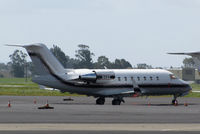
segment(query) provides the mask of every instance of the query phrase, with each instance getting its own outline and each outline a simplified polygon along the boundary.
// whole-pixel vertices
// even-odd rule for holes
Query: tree
[[[195,66],[195,64],[192,58],[185,58],[183,61],[184,67],[189,68],[194,68]]]
[[[65,55],[65,54],[58,46],[54,45],[53,44],[53,48],[50,48],[50,50],[54,55],[60,62],[63,66],[65,68],[69,67],[68,66],[69,56]]]
[[[132,68],[132,66],[129,62],[124,59],[116,59],[114,63],[112,63],[112,68],[115,69],[123,69]]]
[[[78,60],[79,60],[78,67],[79,68],[89,68],[89,69],[93,68],[93,65],[92,56],[94,56],[94,52],[93,54],[89,49],[89,46],[83,44],[79,44],[78,47],[80,48],[76,51],[76,55],[75,55]]]
[[[70,58],[68,62],[68,66],[66,67],[76,69],[81,67],[79,67],[79,63],[80,61],[78,59],[74,58]]]
[[[24,77],[25,72],[24,71],[25,66],[27,62],[26,60],[27,54],[22,52],[23,51],[17,50],[15,50],[14,53],[9,56],[11,60],[10,65],[11,63],[12,71],[11,71],[15,77]]]
[[[7,65],[4,63],[0,63],[0,70],[6,70],[7,69]]]
[[[94,63],[94,68],[100,69],[111,68],[111,63],[107,57],[105,56],[100,56],[99,58],[98,56],[97,62]]]
[[[27,63],[27,71],[29,72],[30,70],[30,75],[32,76],[36,75],[36,74],[33,63],[32,61],[28,62]],[[28,73],[27,75],[29,75]]]
[[[151,69],[154,68],[150,65],[145,64],[147,63],[139,63],[141,64],[137,64],[137,68],[140,69]]]

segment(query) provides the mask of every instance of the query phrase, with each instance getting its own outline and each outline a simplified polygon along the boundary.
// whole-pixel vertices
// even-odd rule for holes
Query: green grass
[[[200,84],[191,84],[192,89],[196,91],[200,91]]]
[[[200,93],[194,93],[192,92],[187,95],[183,97],[200,97]]]
[[[71,94],[67,92],[66,93],[62,93],[58,91],[52,91],[48,90],[40,89],[38,85],[32,82],[30,78],[29,78],[27,82],[26,82],[25,78],[0,78],[0,95],[5,95],[22,96],[80,96],[76,94]],[[200,91],[200,84],[191,84],[191,87],[196,91]],[[191,92],[190,94],[185,97],[200,97],[200,93],[193,93]],[[10,87],[12,86],[17,86],[19,87]],[[10,84],[11,86],[9,86]]]
[[[13,85],[20,85],[29,84],[33,84],[33,83],[30,78],[27,79],[27,83],[25,78],[0,78],[0,85],[8,85],[6,84]]]
[[[79,96],[76,94],[71,94],[67,92],[66,93],[62,93],[58,91],[52,91],[48,90],[40,89],[38,85],[32,82],[30,78],[29,78],[27,82],[26,82],[25,78],[0,78],[0,95],[5,95],[22,96]],[[18,86],[16,87],[11,87],[13,86]]]

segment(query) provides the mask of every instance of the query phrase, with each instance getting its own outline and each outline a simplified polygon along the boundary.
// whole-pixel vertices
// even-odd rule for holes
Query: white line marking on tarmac
[[[200,131],[200,124],[45,124],[41,123],[25,124],[12,124],[8,123],[10,124],[0,124],[0,131],[31,131],[46,131],[44,130],[61,131]]]
[[[176,131],[173,129],[163,129],[160,131]]]
[[[0,85],[0,87],[27,87],[29,86],[19,85]]]
[[[191,91],[195,93],[200,93],[200,91]]]

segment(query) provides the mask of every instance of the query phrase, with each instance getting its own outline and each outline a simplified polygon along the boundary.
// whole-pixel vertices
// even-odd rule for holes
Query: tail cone
[[[37,102],[35,98],[34,100],[34,104],[38,103]]]

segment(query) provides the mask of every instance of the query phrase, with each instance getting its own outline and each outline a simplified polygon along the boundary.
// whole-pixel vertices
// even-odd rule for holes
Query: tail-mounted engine
[[[96,82],[97,78],[97,76],[95,72],[91,72],[91,73],[80,75],[79,78],[80,80],[90,82]]]
[[[96,82],[98,80],[111,80],[115,79],[115,73],[112,71],[100,70],[96,70],[98,71],[91,71],[91,73],[83,74],[79,76],[79,79],[83,81],[92,82]]]

